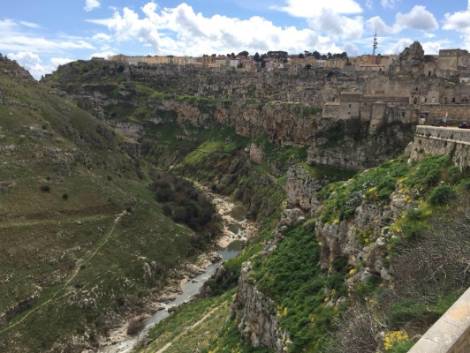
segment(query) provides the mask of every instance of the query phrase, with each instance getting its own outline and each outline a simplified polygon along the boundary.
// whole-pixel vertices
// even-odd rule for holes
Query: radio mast
[[[373,42],[373,54],[371,55],[375,56],[376,54],[377,49],[378,47],[378,43],[377,32],[375,32]]]

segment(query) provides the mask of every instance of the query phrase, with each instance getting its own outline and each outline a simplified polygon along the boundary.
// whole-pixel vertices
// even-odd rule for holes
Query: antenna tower
[[[376,54],[377,49],[378,47],[378,43],[377,32],[375,32],[373,42],[373,56],[377,55]]]

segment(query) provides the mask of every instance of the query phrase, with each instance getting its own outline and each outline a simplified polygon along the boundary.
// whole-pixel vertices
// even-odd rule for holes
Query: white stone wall
[[[429,329],[408,353],[470,353],[470,289],[468,289],[446,313]]]

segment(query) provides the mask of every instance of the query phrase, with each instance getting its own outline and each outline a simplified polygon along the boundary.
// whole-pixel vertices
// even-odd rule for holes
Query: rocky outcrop
[[[233,307],[237,320],[239,330],[243,337],[248,340],[253,347],[266,347],[277,353],[286,353],[290,342],[288,333],[281,329],[277,316],[275,303],[258,290],[253,282],[250,278],[251,263],[249,262],[243,264],[239,280],[239,285],[237,295]]]
[[[321,181],[310,172],[307,166],[298,164],[288,169],[287,175],[286,190],[288,205],[290,207],[299,207],[305,211],[313,211],[318,207],[320,203],[317,197],[316,193],[325,185],[326,181]]]
[[[363,119],[336,120],[330,119],[322,119],[319,124],[308,150],[308,163],[326,165],[350,169],[362,169],[376,166],[402,151],[413,138],[413,119],[396,120],[396,112],[392,109],[385,109],[382,114],[373,114]]]
[[[249,152],[250,160],[257,164],[261,164],[263,162],[264,158],[264,153],[262,147],[261,147],[254,143],[253,142],[250,146]]]
[[[372,203],[366,200],[362,200],[356,209],[352,219],[329,223],[317,222],[315,230],[317,238],[321,246],[321,265],[324,270],[330,269],[334,262],[340,258],[345,258],[350,266],[354,269],[348,281],[350,289],[356,282],[364,282],[372,276],[379,277],[386,281],[392,280],[386,261],[388,245],[392,239],[396,236],[389,227],[406,209],[412,207],[407,200],[406,196],[397,191],[392,194],[389,203]]]

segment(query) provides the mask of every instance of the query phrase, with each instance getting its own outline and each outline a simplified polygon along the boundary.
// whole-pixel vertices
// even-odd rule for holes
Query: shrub
[[[282,327],[290,333],[292,341],[291,352],[320,352],[326,345],[328,338],[328,333],[332,326],[333,320],[339,313],[338,308],[330,307],[324,304],[345,294],[346,259],[342,258],[337,260],[330,274],[322,272],[319,264],[320,248],[313,236],[314,232],[314,223],[306,223],[293,228],[287,232],[285,237],[272,254],[264,259],[259,259],[255,266],[255,278],[257,282],[257,287],[276,302]]]
[[[334,338],[331,342],[331,345],[327,351],[329,353],[342,353],[346,352],[351,353],[375,353],[379,344],[378,338],[383,328],[380,326],[379,321],[371,311],[369,308],[364,305],[357,305],[350,308],[337,323],[337,331]]]
[[[155,182],[149,187],[154,191],[156,200],[163,205],[163,211],[166,216],[170,217],[177,222],[183,223],[195,230],[200,230],[209,225],[214,218],[215,209],[211,202],[193,186],[191,182],[168,173],[160,173],[155,176]]]
[[[43,192],[47,192],[48,194],[51,190],[51,189],[49,185],[42,185],[40,188],[40,190]]]
[[[451,186],[445,184],[443,185],[437,186],[437,187],[433,189],[429,197],[429,200],[430,204],[435,206],[439,205],[443,205],[447,204],[452,200],[456,198],[456,194],[454,190]]]
[[[408,339],[394,345],[387,353],[406,353],[411,349],[414,344],[414,342]]]
[[[437,184],[441,178],[442,174],[445,173],[449,166],[449,156],[434,156],[423,160],[424,161],[419,162],[413,170],[409,175],[404,182],[405,185],[411,188],[414,188],[420,191],[426,191],[431,187]]]
[[[409,338],[408,334],[404,331],[402,330],[398,330],[400,331],[391,331],[386,333],[384,337],[384,347],[386,352],[393,352],[395,353],[402,352],[402,350],[397,350],[397,347],[401,346],[405,343],[409,343]]]
[[[470,179],[465,179],[461,181],[460,186],[464,189],[462,190],[469,191],[470,191]]]

